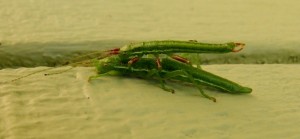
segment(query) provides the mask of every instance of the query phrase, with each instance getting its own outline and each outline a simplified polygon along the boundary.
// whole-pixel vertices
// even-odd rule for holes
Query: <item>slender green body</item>
[[[165,58],[161,60],[162,64],[162,69],[159,71],[161,78],[165,78],[166,74],[173,71],[180,70],[184,71],[191,75],[197,84],[201,84],[220,89],[229,93],[251,93],[252,89],[247,87],[244,87],[236,83],[208,72],[194,67],[177,61],[169,58]],[[115,71],[119,74],[128,76],[129,75],[139,77],[148,77],[149,71],[157,68],[156,64],[154,60],[150,58],[142,58],[129,69],[126,63],[127,59],[121,59],[118,57],[111,57],[105,60],[107,61],[102,61],[98,64],[97,68],[99,72],[99,74],[103,74],[111,71]],[[191,83],[191,80],[185,75],[178,75],[170,79],[172,79]]]
[[[227,92],[234,93],[251,93],[252,91],[252,89],[247,87],[244,87],[236,83],[216,75],[211,73],[204,70],[199,69],[183,63],[175,61],[175,60],[168,58],[166,58],[162,60],[162,65],[163,69],[167,71],[182,70],[186,71],[193,76],[194,79],[198,82],[205,85],[217,88],[223,90]],[[180,80],[185,80],[182,78],[180,78]]]
[[[152,41],[136,43],[133,43],[125,46],[120,49],[120,55],[130,56],[135,55],[142,56],[140,55],[153,54],[161,54],[182,53],[224,53],[237,51],[236,48],[239,47],[243,47],[244,44],[240,43],[233,43],[233,42],[222,44],[214,44],[202,43],[194,41],[179,41],[169,40],[165,40],[163,41]]]

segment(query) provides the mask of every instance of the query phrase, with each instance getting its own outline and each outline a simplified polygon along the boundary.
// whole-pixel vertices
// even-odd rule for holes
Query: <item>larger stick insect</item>
[[[236,83],[226,79],[203,70],[189,65],[175,60],[170,58],[161,58],[161,65],[162,65],[161,69],[157,69],[156,61],[152,58],[141,58],[134,64],[129,68],[127,64],[128,59],[123,59],[119,57],[108,57],[110,58],[103,59],[96,62],[97,72],[98,70],[98,75],[90,78],[91,79],[98,78],[104,74],[108,74],[112,72],[118,75],[129,76],[133,76],[147,78],[152,78],[156,79],[160,81],[161,88],[166,91],[174,93],[174,90],[166,87],[165,79],[169,79],[191,83],[197,88],[204,97],[216,102],[215,98],[208,95],[202,89],[201,85],[203,85],[211,87],[216,88],[229,93],[239,94],[243,94],[252,93],[252,88],[244,87]]]

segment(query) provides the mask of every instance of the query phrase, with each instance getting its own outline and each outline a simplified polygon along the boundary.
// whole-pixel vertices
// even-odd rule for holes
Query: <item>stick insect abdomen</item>
[[[184,70],[191,74],[197,82],[203,84],[213,87],[218,88],[225,91],[232,93],[251,93],[252,91],[252,89],[247,87],[244,87],[236,83],[221,77],[208,72],[194,67],[188,65],[183,63],[178,62],[174,60],[167,58],[162,60],[162,65],[164,70],[172,71],[175,70]]]

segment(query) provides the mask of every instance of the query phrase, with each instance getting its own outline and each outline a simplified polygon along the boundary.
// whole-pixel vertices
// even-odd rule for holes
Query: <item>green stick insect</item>
[[[237,52],[243,49],[245,44],[241,43],[234,43],[216,44],[200,43],[196,41],[180,41],[167,40],[163,41],[153,41],[137,43],[133,43],[120,48],[109,50],[102,53],[93,53],[92,55],[97,59],[101,59],[108,57],[108,62],[104,62],[101,60],[98,65],[105,65],[103,66],[97,66],[97,68],[102,74],[112,70],[118,71],[119,73],[128,74],[134,73],[135,75],[139,75],[142,77],[148,77],[152,76],[157,78],[160,80],[162,88],[167,91],[174,92],[174,90],[169,88],[165,87],[165,80],[170,78],[173,79],[192,83],[197,87],[203,96],[212,100],[216,102],[216,99],[205,94],[201,88],[199,84],[203,84],[209,86],[221,89],[221,90],[233,93],[250,93],[252,90],[249,88],[241,86],[235,83],[200,69],[193,67],[188,59],[172,54],[175,53],[220,53]],[[173,59],[165,58],[161,61],[159,55],[164,53]],[[64,65],[69,65],[73,66],[78,63],[82,63],[82,60],[78,62],[68,62]],[[151,58],[146,59],[142,57],[150,54],[156,57],[155,59]],[[83,62],[86,66],[90,66],[90,60],[88,60]],[[11,81],[15,81],[28,76],[33,75],[31,74],[18,78]],[[62,73],[62,72],[57,73],[45,74],[46,75],[50,75]],[[106,65],[113,65],[111,66],[104,66]],[[39,71],[35,73],[42,72]],[[154,68],[156,65],[156,69]],[[65,70],[67,71],[71,69]]]
[[[159,57],[158,55],[161,54],[165,54],[171,57],[172,58],[182,62],[190,64],[190,61],[185,58],[179,56],[174,54],[175,53],[219,53],[238,52],[243,49],[243,48],[245,44],[241,43],[237,43],[231,42],[223,44],[217,44],[201,43],[193,40],[189,41],[162,40],[164,41],[150,41],[146,42],[134,43],[127,45],[121,48],[118,48],[110,50],[110,55],[118,55],[122,58],[131,58],[128,62],[129,66],[138,61],[142,56],[150,54],[154,55],[156,57],[157,67],[161,68]]]
[[[132,43],[121,48],[116,48],[111,50],[91,53],[86,55],[80,56],[70,61],[65,62],[62,66],[67,66],[69,65],[73,67],[80,65],[87,66],[91,66],[91,62],[90,62],[92,58],[101,59],[114,55],[118,55],[120,57],[124,59],[131,58],[128,62],[129,67],[136,62],[144,55],[152,54],[156,57],[156,61],[158,70],[161,66],[158,54],[166,54],[172,58],[185,63],[191,64],[189,60],[185,58],[172,54],[175,53],[220,53],[237,52],[243,49],[245,44],[241,43],[233,43],[233,42],[222,44],[216,44],[202,43],[195,41],[184,41],[166,40],[161,41],[152,41],[137,43]],[[5,83],[13,82],[32,75],[45,71],[49,70],[54,68],[51,68],[39,71],[8,81],[4,82]],[[46,74],[44,75],[49,75],[63,73],[64,71],[63,72]],[[66,71],[73,69],[71,68]]]
[[[160,70],[156,69],[156,62],[151,58],[142,58],[137,62],[130,68],[127,65],[127,59],[123,59],[119,57],[111,57],[104,59],[97,62],[96,63],[97,70],[99,75],[89,78],[92,79],[96,78],[108,73],[108,74],[112,72],[116,74],[121,75],[127,76],[129,75],[139,77],[151,77],[156,79],[160,81],[161,88],[167,91],[174,93],[174,90],[166,87],[165,82],[166,79],[171,79],[191,83],[198,88],[200,92],[204,97],[216,102],[215,98],[205,94],[200,85],[204,85],[220,89],[228,93],[243,94],[252,93],[252,88],[244,87],[236,83],[203,70],[169,58],[165,58],[161,59],[162,66]]]
[[[155,59],[158,70],[161,66],[159,54],[164,54],[174,59],[183,63],[191,64],[191,62],[187,59],[173,53],[198,53],[196,54],[203,53],[221,53],[238,52],[242,50],[245,45],[244,43],[236,43],[232,42],[221,44],[200,43],[194,40],[186,41],[164,40],[162,41],[152,41],[136,43],[132,43],[123,47],[113,49],[98,53],[98,52],[93,53],[78,57],[74,60],[66,62],[65,65],[70,65],[72,66],[79,63],[82,63],[81,58],[87,57],[90,59],[85,62],[85,66],[90,64],[90,60],[91,56],[97,59],[102,59],[106,57],[109,57],[113,55],[117,55],[123,59],[128,59],[128,66],[130,67],[145,55],[153,55],[157,58]],[[80,59],[78,63],[76,60],[76,59]],[[50,73],[45,75],[51,75]],[[197,68],[199,65],[197,63]]]

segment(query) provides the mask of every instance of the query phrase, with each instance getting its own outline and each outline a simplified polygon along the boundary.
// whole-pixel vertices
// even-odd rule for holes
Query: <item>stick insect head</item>
[[[244,48],[245,44],[243,43],[234,43],[234,49],[233,47],[232,52],[238,52],[242,50]]]

